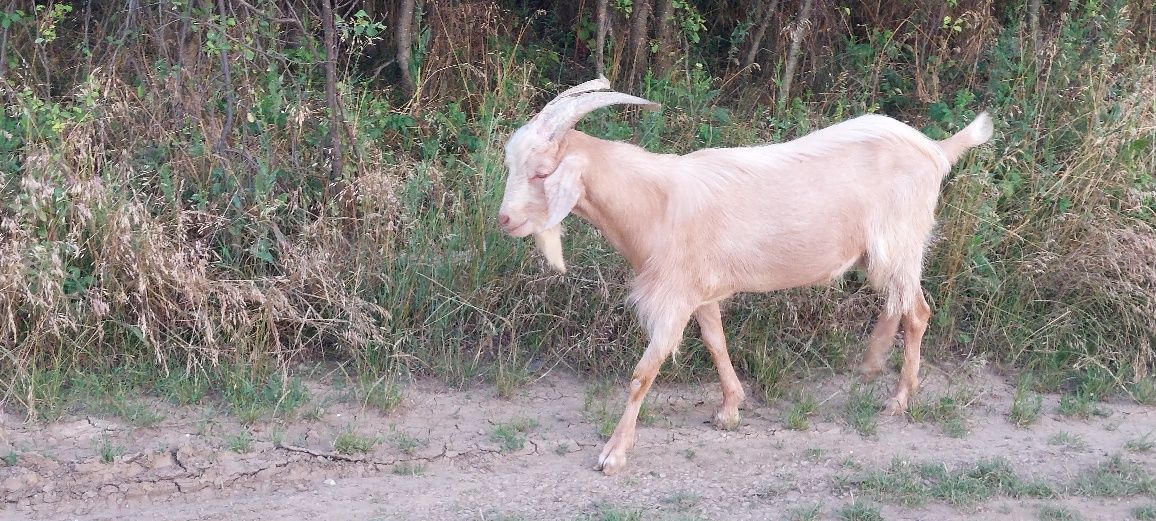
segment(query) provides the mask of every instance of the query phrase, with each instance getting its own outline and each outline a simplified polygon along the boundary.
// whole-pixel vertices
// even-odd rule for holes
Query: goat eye
[[[543,179],[549,176],[551,172],[544,171],[538,170],[540,171],[535,171],[532,177],[534,179]]]

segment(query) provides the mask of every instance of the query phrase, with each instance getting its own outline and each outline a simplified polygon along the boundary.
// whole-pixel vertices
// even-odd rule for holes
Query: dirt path
[[[316,407],[298,421],[254,427],[248,454],[228,450],[243,429],[229,418],[208,408],[180,410],[161,404],[167,418],[155,427],[141,428],[99,418],[70,418],[47,425],[30,425],[11,415],[0,416],[0,479],[0,519],[314,520],[327,519],[683,519],[838,519],[840,510],[862,497],[861,476],[888,469],[895,461],[934,462],[952,470],[1002,456],[1021,477],[1065,484],[1117,454],[1141,468],[1156,469],[1156,450],[1125,450],[1128,441],[1155,439],[1156,409],[1123,402],[1102,405],[1108,415],[1075,420],[1056,414],[1057,397],[1045,395],[1040,420],[1023,430],[1008,419],[1014,388],[982,369],[948,376],[933,369],[919,396],[924,400],[962,389],[973,397],[964,409],[968,431],[962,438],[949,437],[938,425],[899,418],[881,419],[877,434],[865,437],[850,427],[843,414],[855,380],[838,375],[796,385],[819,402],[808,431],[789,430],[782,419],[790,401],[769,405],[749,399],[740,429],[730,433],[709,425],[718,394],[717,384],[658,384],[649,402],[651,422],[642,427],[626,471],[612,478],[591,470],[602,442],[597,425],[621,406],[621,395],[599,396],[593,383],[565,374],[552,374],[520,390],[512,400],[497,399],[491,387],[457,391],[426,381],[408,387],[402,407],[385,416],[342,401],[338,390],[310,384]],[[1134,508],[1155,504],[1150,494],[1115,497],[1065,494],[1048,500],[999,496],[961,507],[934,499],[915,507],[869,498],[885,519],[1039,519],[1040,508],[1066,508],[1088,519],[1132,519]],[[378,442],[366,456],[334,457],[334,441],[343,433]]]

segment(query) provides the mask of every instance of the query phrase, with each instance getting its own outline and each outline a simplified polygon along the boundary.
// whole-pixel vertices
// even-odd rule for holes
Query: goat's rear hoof
[[[737,430],[741,421],[741,415],[737,409],[729,411],[725,410],[719,410],[713,418],[713,423],[718,429],[730,431]]]
[[[897,398],[890,398],[883,412],[884,415],[895,416],[904,414],[907,410],[907,405],[906,400],[901,400]]]
[[[600,470],[604,475],[613,476],[622,470],[625,466],[625,457],[611,454],[605,458],[600,458],[600,461],[596,467],[596,470]]]

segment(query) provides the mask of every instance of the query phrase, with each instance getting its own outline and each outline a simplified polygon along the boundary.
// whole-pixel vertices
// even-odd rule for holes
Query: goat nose
[[[509,215],[503,213],[498,216],[498,221],[500,226],[505,226],[509,223],[510,219]]]

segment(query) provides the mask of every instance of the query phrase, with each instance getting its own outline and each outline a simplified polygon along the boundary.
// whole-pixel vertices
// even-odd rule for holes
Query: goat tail
[[[993,124],[990,115],[985,111],[978,115],[973,122],[963,129],[945,140],[938,141],[938,144],[951,164],[953,164],[969,149],[987,142],[993,135]]]

